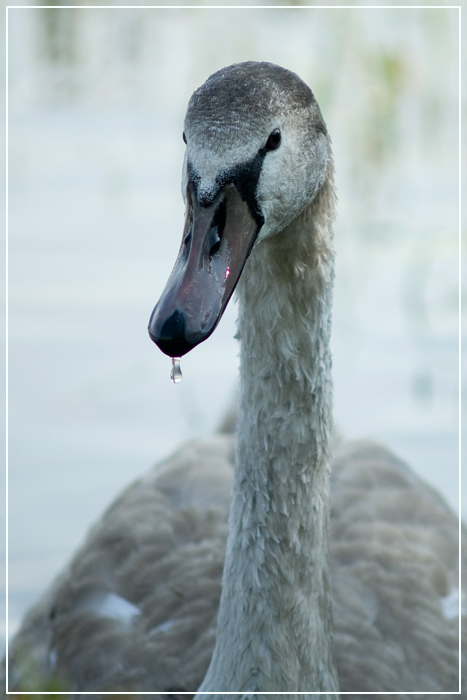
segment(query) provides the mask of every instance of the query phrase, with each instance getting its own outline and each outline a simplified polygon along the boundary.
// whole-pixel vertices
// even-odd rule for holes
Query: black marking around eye
[[[195,170],[189,161],[187,165],[188,177],[188,182],[192,184],[194,190],[199,204],[204,207],[210,206],[214,201],[223,187],[230,183],[234,184],[239,192],[242,198],[248,205],[253,216],[259,227],[263,225],[264,221],[264,217],[257,201],[257,187],[266,151],[262,147],[253,158],[246,162],[232,167],[222,172],[216,177],[214,185],[209,191],[200,191],[201,178]]]
[[[264,222],[264,217],[259,206],[257,199],[257,188],[260,175],[265,155],[264,149],[260,149],[254,158],[247,162],[231,169],[229,173],[229,179],[237,188],[242,198],[248,205],[252,214],[259,226],[262,226]]]

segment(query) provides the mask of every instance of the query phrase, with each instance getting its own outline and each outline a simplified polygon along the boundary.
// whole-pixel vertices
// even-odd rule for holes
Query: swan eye
[[[281,133],[279,128],[273,130],[269,136],[265,146],[265,150],[268,151],[276,150],[279,146],[281,142]]]
[[[187,139],[185,133],[186,132],[183,132],[182,137],[185,144],[187,144]]]

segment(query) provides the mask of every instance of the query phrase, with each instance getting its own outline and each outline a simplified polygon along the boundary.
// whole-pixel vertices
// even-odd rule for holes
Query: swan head
[[[331,155],[329,136],[317,102],[311,90],[295,73],[270,63],[247,62],[232,65],[213,74],[190,98],[185,119],[183,136],[186,144],[181,190],[187,207],[182,243],[174,268],[161,297],[152,314],[149,325],[150,337],[166,355],[181,357],[208,337],[216,327],[241,275],[246,260],[256,245],[284,230],[314,199],[326,178]]]

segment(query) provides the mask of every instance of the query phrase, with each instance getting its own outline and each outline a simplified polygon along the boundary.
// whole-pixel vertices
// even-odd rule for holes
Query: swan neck
[[[331,426],[330,334],[333,268],[330,216],[319,218],[312,206],[280,234],[258,244],[247,262],[239,288],[240,397],[236,467],[215,652],[200,691],[272,692],[337,691],[337,682],[332,649],[331,605],[328,582],[329,474],[328,442]]]

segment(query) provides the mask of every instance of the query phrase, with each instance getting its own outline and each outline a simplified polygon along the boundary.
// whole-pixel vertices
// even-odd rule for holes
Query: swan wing
[[[458,690],[459,611],[463,614],[463,595],[459,591],[459,522],[439,494],[420,479],[400,460],[380,444],[364,441],[355,441],[338,446],[335,453],[332,476],[331,553],[334,631],[336,659],[341,690],[429,692]],[[465,582],[467,575],[466,561],[462,561]],[[460,533],[465,544],[465,528]]]
[[[68,567],[28,615],[10,649],[10,689],[37,690],[50,678],[62,679],[64,689],[96,692],[100,690],[159,691],[196,690],[209,663],[213,645],[224,558],[233,457],[234,439],[228,435],[217,435],[187,445],[123,492],[94,527]]]

